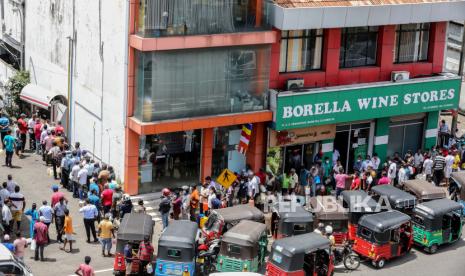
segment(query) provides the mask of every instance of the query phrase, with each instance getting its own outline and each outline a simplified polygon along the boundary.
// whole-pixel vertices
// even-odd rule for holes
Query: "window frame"
[[[431,23],[426,22],[424,23],[413,23],[421,26],[417,27],[413,30],[403,30],[401,26],[410,25],[408,24],[400,24],[396,26],[395,35],[396,44],[394,51],[395,54],[393,63],[396,64],[410,63],[423,62],[429,62],[429,55],[431,35]],[[422,41],[423,37],[425,31],[428,31],[428,41],[427,45],[428,45],[426,57],[425,59],[419,59],[421,51],[420,43],[419,46],[416,50],[417,54],[417,59],[408,61],[399,61],[399,56],[402,37],[402,33],[420,32],[420,36],[419,41]],[[427,28],[423,27],[427,24]],[[399,26],[399,29],[396,27]]]
[[[319,71],[323,69],[323,61],[324,43],[324,39],[325,33],[324,29],[304,29],[306,30],[287,30],[281,32],[280,45],[280,56],[282,49],[283,42],[285,39],[286,51],[284,69],[284,71],[281,71],[280,65],[278,70],[280,74],[295,73],[304,72]],[[298,39],[303,40],[307,39],[311,39],[315,37],[315,42],[319,38],[321,38],[320,60],[320,64],[319,68],[302,70],[292,71],[288,71],[288,60],[289,40],[296,40]],[[304,35],[294,36],[290,36],[288,33],[292,31],[303,31]],[[316,31],[316,35],[306,34],[307,33],[311,33],[312,30]],[[282,36],[285,31],[287,34],[286,36]]]
[[[360,27],[349,27],[341,29],[341,35],[340,56],[341,54],[341,49],[344,49],[344,56],[341,64],[341,56],[339,59],[339,69],[346,69],[371,66],[376,66],[378,61],[378,48],[379,30],[380,30],[379,26],[363,26],[367,28],[365,32],[349,32],[349,29],[358,28]],[[349,66],[346,65],[346,49],[348,37],[349,35],[353,35],[355,34],[366,34],[368,38],[371,34],[376,34],[375,41],[376,41],[376,45],[375,60],[373,64],[368,64],[367,62],[368,58],[367,53],[368,55],[369,44],[370,40],[368,39],[366,40],[365,51],[365,61],[363,65]],[[374,27],[377,30],[373,30]]]

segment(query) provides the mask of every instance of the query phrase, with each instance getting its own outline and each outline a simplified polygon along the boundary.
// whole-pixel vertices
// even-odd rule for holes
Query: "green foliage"
[[[267,171],[271,171],[274,175],[279,175],[279,171],[282,160],[281,161],[282,158],[281,147],[270,147],[268,150],[266,161],[266,167]]]
[[[4,107],[9,116],[15,117],[19,117],[20,111],[20,92],[26,85],[30,83],[30,75],[28,71],[18,71],[15,75],[9,78],[6,84],[7,92],[8,104]]]

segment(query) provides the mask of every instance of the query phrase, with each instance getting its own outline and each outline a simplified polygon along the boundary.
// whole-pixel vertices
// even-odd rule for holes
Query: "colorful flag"
[[[242,126],[242,130],[240,139],[239,143],[238,148],[237,150],[241,153],[245,155],[247,151],[249,144],[252,131],[252,124],[245,124]]]

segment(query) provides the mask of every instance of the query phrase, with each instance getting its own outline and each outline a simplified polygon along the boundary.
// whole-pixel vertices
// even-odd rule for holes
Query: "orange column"
[[[262,16],[262,6],[263,0],[256,0],[256,18],[255,27],[259,27],[261,26]]]
[[[444,53],[446,48],[447,40],[447,22],[437,22],[432,24],[431,23],[430,31],[431,29],[430,36],[429,59],[433,65],[433,73],[440,73],[443,71],[444,57]]]
[[[213,136],[213,130],[212,128],[208,128],[206,129],[202,129],[202,143],[201,162],[201,166],[200,181],[202,181],[203,182],[206,176],[210,176],[212,171],[212,158]]]
[[[125,133],[125,150],[124,182],[124,189],[125,193],[132,195],[138,194],[139,178],[139,166],[138,162],[139,140],[139,135],[128,128],[126,128]]]
[[[339,62],[341,41],[341,29],[335,28],[325,30],[325,34],[324,45],[323,60],[323,64],[326,74],[326,86],[338,85]]]
[[[267,139],[265,123],[261,122],[262,123],[255,123],[253,126],[252,135],[251,139],[246,156],[246,160],[247,164],[251,166],[252,170],[255,172],[259,170],[260,168],[265,167],[266,143]]]

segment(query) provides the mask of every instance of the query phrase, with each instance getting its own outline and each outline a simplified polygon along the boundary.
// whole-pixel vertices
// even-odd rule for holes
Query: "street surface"
[[[34,275],[72,275],[79,264],[83,262],[84,256],[88,255],[92,257],[91,264],[96,271],[97,275],[112,275],[113,258],[101,257],[100,244],[87,244],[82,217],[78,212],[78,200],[72,198],[68,192],[64,191],[68,195],[70,209],[73,219],[74,228],[77,235],[73,253],[69,253],[59,250],[59,244],[55,243],[56,233],[54,224],[52,224],[50,234],[53,242],[45,250],[46,262],[34,262],[33,257],[33,252],[28,249],[25,261],[32,269]],[[465,276],[465,242],[463,238],[453,245],[441,247],[438,253],[431,255],[417,249],[412,250],[409,255],[387,262],[386,267],[381,270],[376,270],[368,263],[363,263],[357,271],[347,273],[341,268],[336,270],[336,275],[366,276],[373,275],[381,276],[386,275],[399,275],[420,276],[429,275],[452,276]],[[34,201],[40,206],[43,199],[50,201],[51,187],[56,182],[47,174],[47,170],[38,156],[27,153],[24,159],[19,159],[15,155],[13,163],[16,167],[12,169],[0,166],[0,182],[6,181],[6,175],[11,173],[16,181],[21,187],[21,192],[25,195],[28,209]],[[29,235],[27,218],[23,217],[22,228],[24,235]],[[154,240],[155,246],[160,232],[160,224],[157,218]],[[3,152],[0,156],[0,164],[3,164]],[[155,213],[157,208],[152,204]]]

